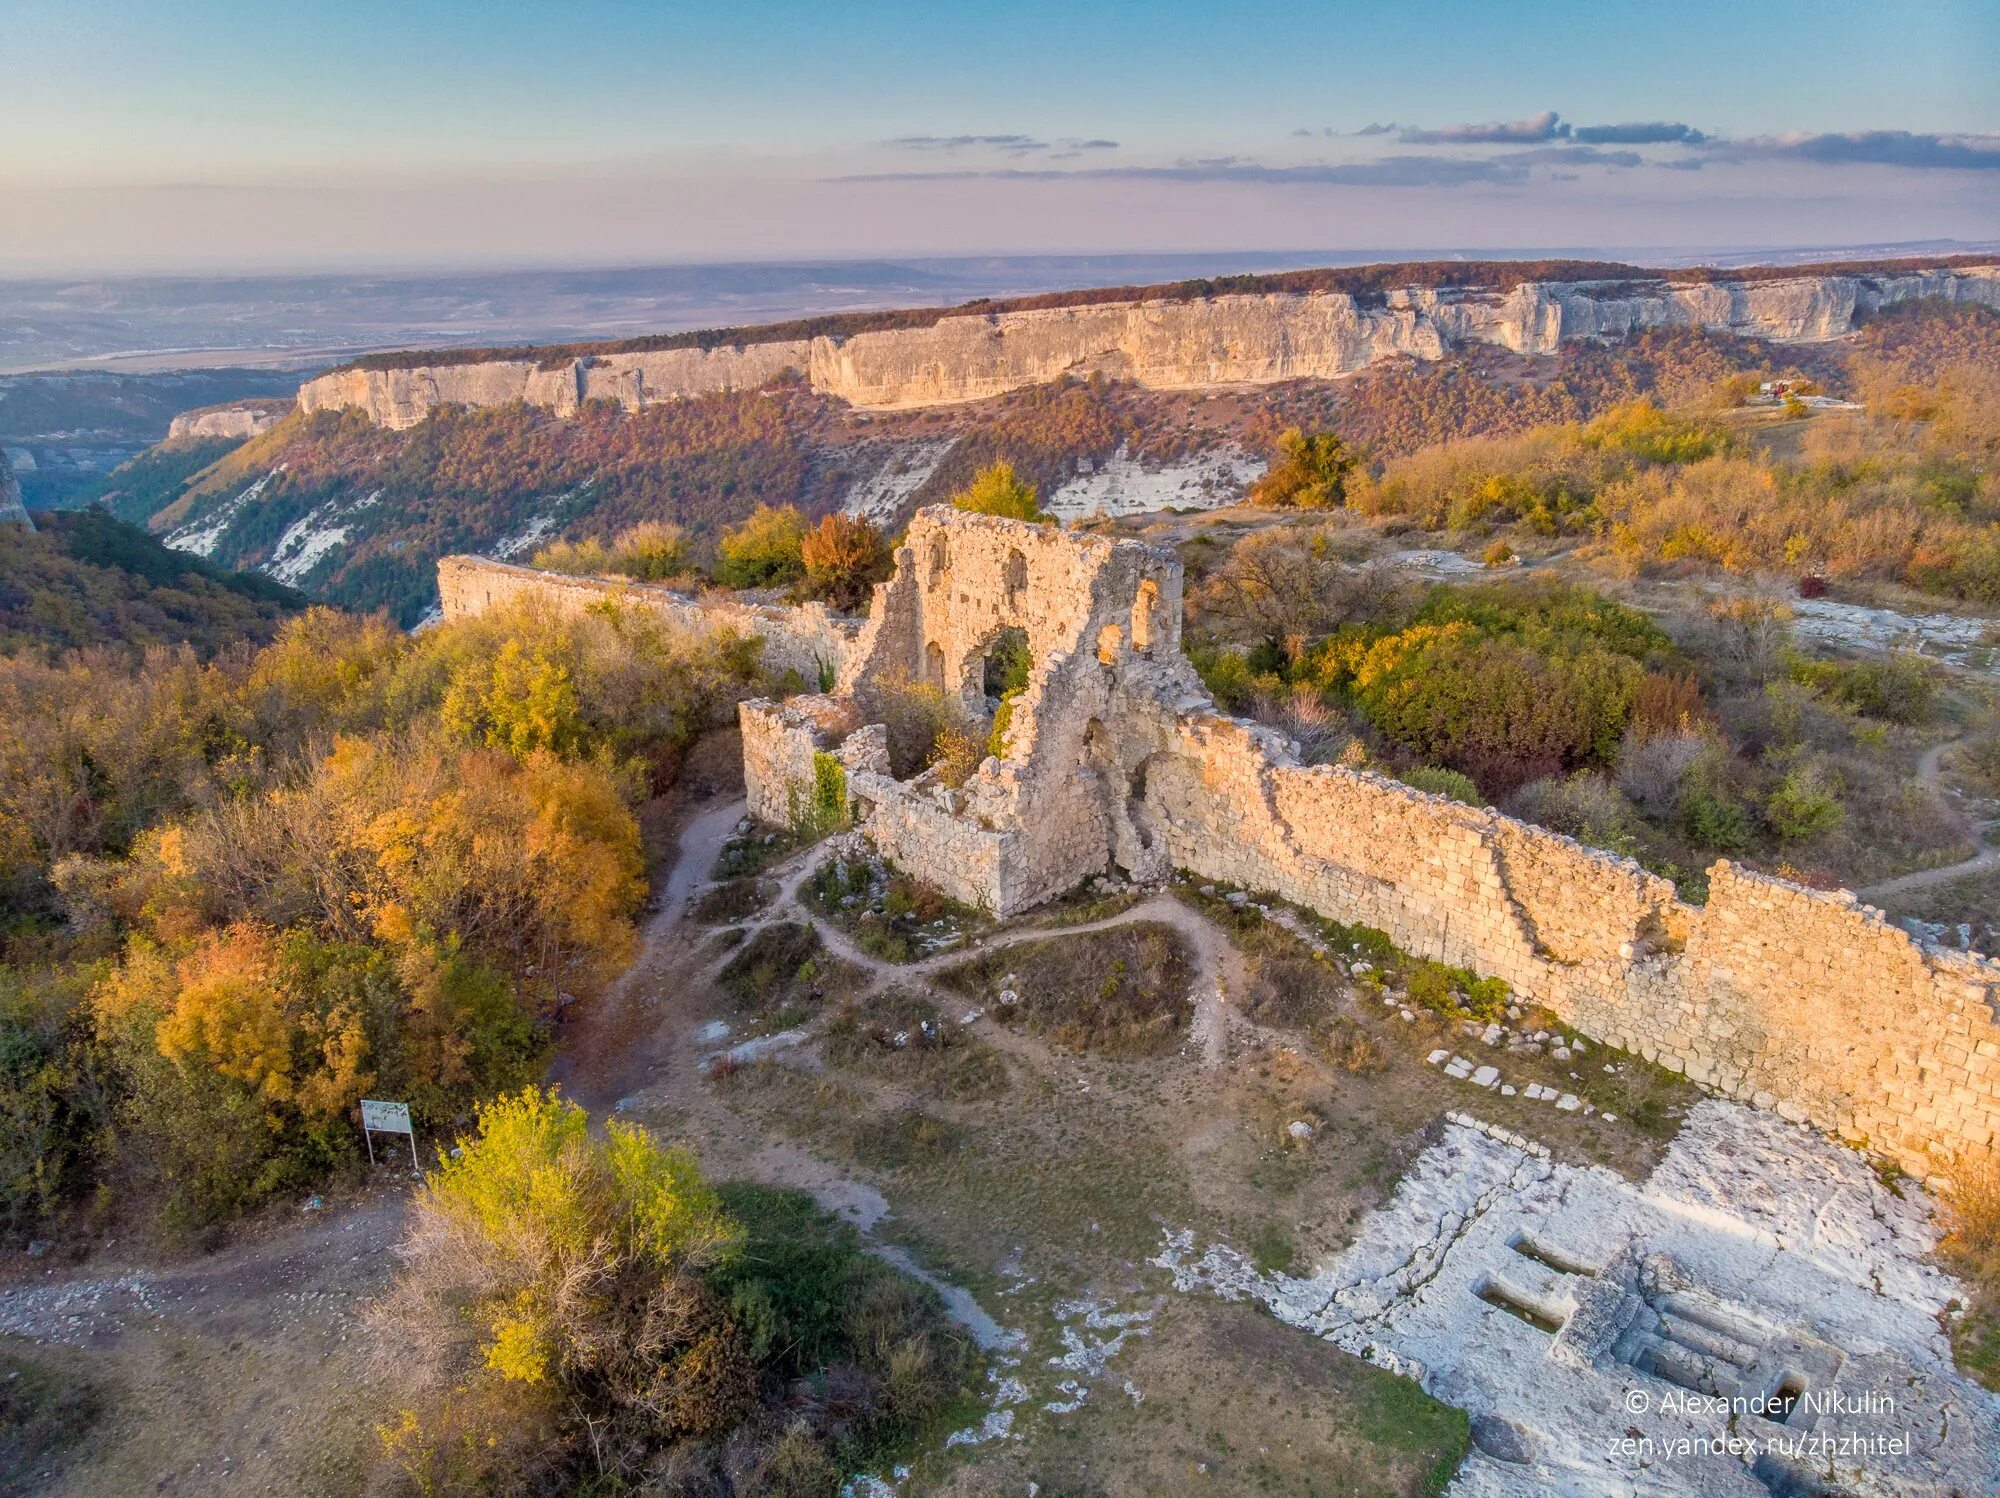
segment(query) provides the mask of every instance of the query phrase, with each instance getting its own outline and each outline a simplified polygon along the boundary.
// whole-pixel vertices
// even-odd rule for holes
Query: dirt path
[[[609,1108],[648,1082],[661,1063],[661,1007],[678,997],[674,982],[682,930],[692,899],[709,884],[722,850],[745,812],[745,803],[738,797],[707,805],[692,818],[678,839],[676,856],[642,936],[639,954],[611,991],[573,1023],[549,1069],[548,1079],[594,1113]]]
[[[375,1422],[381,1418],[371,1373],[375,1342],[363,1312],[395,1273],[408,1184],[407,1167],[383,1172],[359,1203],[300,1213],[217,1253],[167,1264],[119,1265],[115,1247],[80,1268],[33,1271],[0,1285],[0,1336],[17,1339],[105,1390],[108,1409],[79,1452],[35,1491],[64,1498],[106,1494],[244,1492],[337,1494],[358,1492]]]
[[[1972,856],[1955,864],[1915,872],[1880,882],[1857,891],[1861,897],[1872,900],[1892,897],[1963,878],[2000,866],[2000,848],[1987,844],[1986,839],[1993,829],[2000,826],[2000,819],[1972,823],[1972,836],[1982,849]],[[1962,743],[1963,739],[1954,739],[1930,748],[1920,758],[1917,769],[1918,780],[1937,804],[1953,816],[1960,814],[1946,795],[1941,781],[1941,762],[1945,754]]]
[[[819,916],[799,895],[800,888],[827,853],[817,845],[774,870],[779,892],[767,909],[743,927],[750,932],[777,921],[810,924],[834,954],[869,974],[868,994],[893,986],[920,987],[933,999],[939,998],[930,978],[975,956],[1034,941],[1087,934],[1137,923],[1166,924],[1184,939],[1194,963],[1190,989],[1194,1005],[1191,1033],[1208,1068],[1221,1067],[1226,1062],[1233,1016],[1226,995],[1243,990],[1246,978],[1240,953],[1210,921],[1170,895],[1158,892],[1118,913],[1092,921],[1062,926],[1027,926],[976,939],[964,945],[908,963],[891,962],[861,949],[841,928]],[[747,1060],[796,1045],[808,1035],[804,1030],[750,1041],[729,1050],[736,1059]]]

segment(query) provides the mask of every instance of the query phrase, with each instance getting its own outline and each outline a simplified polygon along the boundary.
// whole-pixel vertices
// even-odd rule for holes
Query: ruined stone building
[[[833,619],[824,609],[759,609],[452,558],[440,569],[447,614],[465,613],[525,587],[581,604],[613,591],[695,622],[757,628],[775,664],[832,688],[740,707],[750,810],[774,823],[794,820],[833,784],[884,857],[956,898],[1008,916],[1115,868],[1149,881],[1177,869],[1278,896],[1342,922],[1380,928],[1405,951],[1500,978],[1584,1033],[1640,1054],[1714,1089],[1865,1145],[1928,1177],[1958,1151],[1992,1145],[2000,1122],[2000,961],[1923,944],[1847,892],[1822,892],[1718,862],[1702,907],[1638,865],[1534,826],[1344,766],[1305,766],[1281,734],[1220,713],[1181,652],[1182,571],[1174,555],[1142,544],[933,507],[918,514],[864,623]],[[1002,749],[955,789],[929,770],[903,780],[892,773],[884,706],[903,682],[929,683],[987,716],[985,661],[999,643],[1023,638],[1033,660],[1025,688],[1011,703]]]

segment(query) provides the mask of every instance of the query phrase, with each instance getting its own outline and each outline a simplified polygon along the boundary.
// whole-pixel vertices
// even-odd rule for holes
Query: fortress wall
[[[835,675],[843,669],[858,629],[857,622],[839,617],[818,603],[795,607],[753,604],[729,594],[687,594],[660,586],[615,579],[571,577],[469,556],[443,557],[437,566],[442,615],[449,620],[530,599],[573,613],[606,601],[647,609],[686,628],[702,631],[728,630],[765,639],[763,662],[775,672],[794,671],[809,687],[818,685],[823,667]]]
[[[305,411],[359,407],[381,426],[409,427],[441,404],[487,406],[523,402],[569,415],[589,399],[613,399],[629,409],[715,391],[755,388],[788,371],[800,374],[817,390],[868,409],[896,409],[975,401],[1070,375],[1102,374],[1163,389],[1342,377],[1388,358],[1439,359],[1454,347],[1481,342],[1541,356],[1577,339],[1618,339],[1648,328],[1686,326],[1781,341],[1818,341],[1846,335],[1860,315],[1918,298],[1938,298],[2000,307],[2000,266],[1973,267],[1896,275],[1775,275],[1768,280],[1678,284],[1663,281],[1528,283],[1504,293],[1411,287],[1365,305],[1343,293],[1225,295],[1200,300],[1115,303],[943,317],[929,327],[699,349],[583,355],[546,370],[535,359],[335,372],[302,385],[298,402]]]
[[[1820,892],[1718,862],[1706,906],[1680,904],[1670,884],[1628,862],[1496,813],[1465,807],[1377,776],[1336,767],[1301,768],[1275,760],[1258,729],[1226,719],[1189,718],[1171,765],[1150,775],[1147,789],[1177,866],[1247,888],[1268,891],[1345,923],[1377,926],[1408,951],[1500,978],[1590,1036],[1624,1047],[1713,1088],[1885,1152],[1919,1175],[1935,1173],[1939,1155],[2000,1144],[2000,962],[1923,945],[1846,892]]]
[[[739,703],[738,718],[742,736],[748,808],[752,816],[777,826],[793,825],[808,808],[800,799],[815,785],[815,754],[834,749],[860,725],[860,715],[851,701],[824,695],[813,695],[776,703],[764,698]]]
[[[851,698],[821,695],[777,703],[761,698],[739,704],[748,810],[753,817],[778,826],[795,826],[808,809],[803,799],[815,782],[815,754],[830,751],[847,769],[849,802],[860,807],[870,836],[900,869],[965,905],[1009,909],[1005,885],[1012,840],[1005,834],[976,825],[957,814],[955,795],[922,779],[901,783],[887,773],[886,740],[877,732],[855,732],[861,720]]]
[[[955,898],[1009,916],[1115,863],[1146,880],[1179,867],[1386,933],[1405,951],[1498,978],[1589,1036],[1628,1049],[1711,1088],[1868,1145],[1927,1177],[1956,1152],[2000,1143],[2000,961],[1921,944],[1849,893],[1817,891],[1718,862],[1705,906],[1683,904],[1671,884],[1629,861],[1489,810],[1457,804],[1372,773],[1298,764],[1292,744],[1272,730],[1217,714],[1167,628],[1147,631],[1151,654],[1135,649],[1135,624],[1178,608],[1179,578],[1170,558],[1136,544],[930,508],[920,514],[858,637],[822,609],[780,609],[452,558],[439,569],[448,614],[465,614],[526,593],[578,608],[605,597],[649,603],[690,624],[758,630],[776,660],[800,660],[837,638],[846,649],[835,692],[741,706],[750,808],[766,821],[792,822],[812,790],[815,753],[840,758],[861,825],[888,859]],[[871,686],[912,666],[929,641],[948,645],[954,687],[997,628],[1023,626],[1039,652],[1002,758],[988,759],[961,789],[890,778]]]
[[[957,813],[958,795],[921,782],[899,782],[885,773],[850,773],[849,793],[864,805],[867,834],[899,868],[961,903],[1007,913],[1025,905],[1010,887],[1018,877],[1014,835],[981,826]]]

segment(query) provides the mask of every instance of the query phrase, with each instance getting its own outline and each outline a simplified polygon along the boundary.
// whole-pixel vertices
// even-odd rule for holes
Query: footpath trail
[[[721,852],[745,812],[745,802],[738,796],[709,803],[690,820],[678,839],[676,858],[656,900],[656,910],[643,931],[639,954],[611,991],[572,1022],[549,1069],[548,1080],[595,1114],[646,1085],[659,1065],[662,1047],[662,1007],[679,996],[667,988],[685,968],[680,961],[683,929],[692,900],[710,884]]]
[[[1958,863],[1903,875],[1860,889],[1856,893],[1865,899],[1878,900],[1961,879],[2000,866],[2000,847],[1987,842],[2000,820],[1985,820],[1972,824],[1971,832],[1981,851]],[[1944,755],[1964,741],[1955,739],[1932,747],[1921,758],[1918,765],[1918,779],[1935,802],[1953,816],[1959,814],[1946,795],[1941,781],[1941,763]]]
[[[980,937],[958,947],[907,963],[890,962],[860,948],[845,931],[810,908],[798,891],[826,854],[824,846],[815,845],[773,871],[779,885],[777,897],[756,919],[742,924],[747,933],[777,922],[810,924],[833,954],[869,973],[871,993],[887,987],[920,987],[951,1005],[957,1001],[935,992],[930,981],[936,974],[981,955],[1036,941],[1087,934],[1138,923],[1168,925],[1185,941],[1193,963],[1190,991],[1194,1006],[1190,1031],[1207,1067],[1219,1067],[1226,1061],[1232,1016],[1224,994],[1242,991],[1246,980],[1241,955],[1212,922],[1167,893],[1154,893],[1112,916],[1068,925],[1029,924]],[[759,1053],[778,1048],[759,1042]]]

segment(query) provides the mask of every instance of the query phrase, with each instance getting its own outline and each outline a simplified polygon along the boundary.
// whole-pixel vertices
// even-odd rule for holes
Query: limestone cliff
[[[590,354],[543,363],[530,358],[335,372],[303,385],[298,402],[305,411],[359,407],[382,426],[408,427],[442,404],[485,406],[524,402],[568,415],[589,399],[610,399],[632,410],[660,400],[759,386],[786,372],[803,375],[816,390],[870,410],[970,402],[1071,375],[1098,373],[1166,389],[1340,377],[1390,357],[1436,360],[1455,348],[1484,342],[1529,355],[1553,353],[1562,343],[1586,339],[1616,340],[1645,329],[1685,326],[1785,342],[1823,341],[1852,331],[1859,315],[1928,297],[2000,307],[2000,264],[1892,274],[1773,274],[1770,278],[1697,282],[1638,280],[1524,283],[1507,292],[1416,288],[1393,292],[1376,304],[1342,293],[1228,295],[1198,300],[1125,301],[996,313],[954,312],[932,326],[700,349]]]
[[[33,530],[33,524],[22,502],[21,492],[5,453],[0,451],[0,523],[19,523]]]
[[[203,438],[249,438],[260,434],[276,424],[285,409],[285,402],[260,400],[204,408],[175,416],[170,426],[168,440]]]

